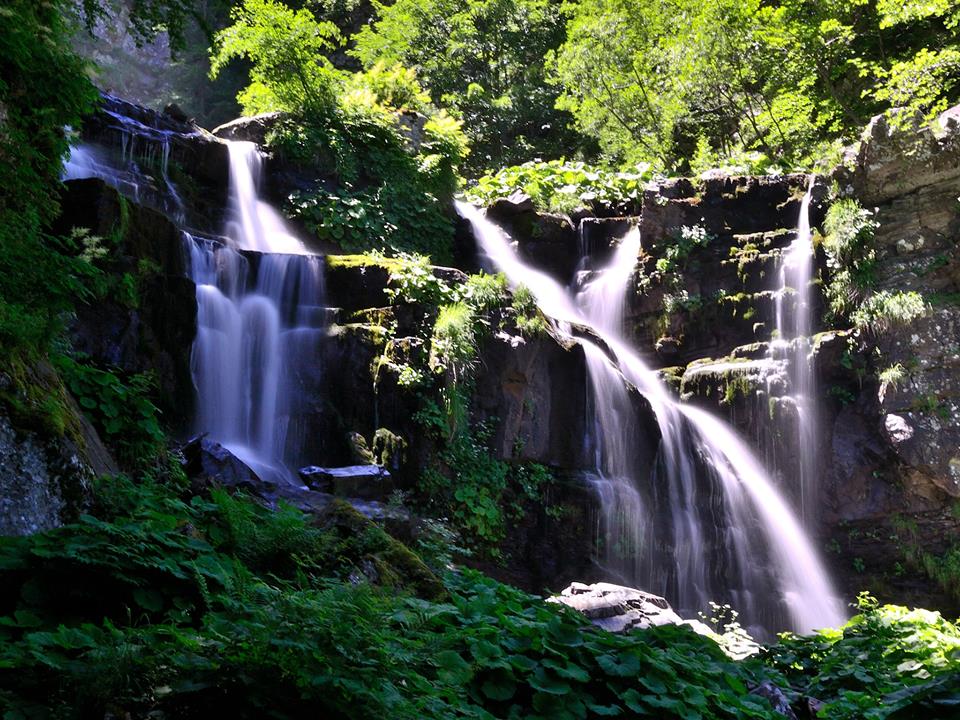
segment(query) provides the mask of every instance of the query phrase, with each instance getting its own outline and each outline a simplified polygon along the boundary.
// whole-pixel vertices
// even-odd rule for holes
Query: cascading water
[[[307,434],[309,385],[317,386],[318,350],[324,331],[322,258],[310,255],[287,227],[278,213],[258,196],[261,157],[254,143],[230,142],[230,214],[225,230],[230,245],[186,235],[191,277],[197,285],[198,327],[191,363],[198,398],[197,429],[225,445],[267,481],[294,481],[289,467],[304,463],[303,449]]]
[[[656,376],[624,342],[621,325],[625,297],[640,245],[640,235],[634,230],[625,237],[611,262],[574,297],[548,276],[522,264],[502,231],[486,219],[477,208],[460,203],[457,211],[472,224],[479,246],[514,285],[523,283],[532,291],[544,313],[558,321],[559,332],[570,334],[572,322],[588,326],[607,349],[581,338],[590,377],[597,441],[595,484],[602,507],[607,569],[622,579],[664,594],[684,612],[704,610],[710,600],[731,602],[754,632],[764,633],[789,627],[802,632],[842,622],[843,612],[826,573],[802,528],[748,448],[726,425],[703,411],[677,403]],[[627,384],[633,385],[648,403],[661,435],[652,459],[644,459],[638,451],[641,417]]]
[[[319,347],[325,332],[327,311],[323,304],[323,258],[310,255],[279,215],[259,194],[262,159],[254,143],[232,142],[228,144],[230,164],[229,206],[224,238],[211,239],[184,230],[183,235],[189,274],[197,286],[198,330],[191,357],[191,369],[197,392],[196,429],[226,446],[268,482],[296,482],[290,468],[305,464],[304,448],[321,414],[311,403],[321,394]],[[185,213],[179,194],[168,174],[171,140],[177,133],[145,125],[116,112],[104,109],[116,129],[120,153],[109,147],[75,145],[64,168],[64,180],[98,177],[132,200],[161,210],[182,227]],[[159,167],[161,183],[141,169],[140,163]]]
[[[797,463],[799,478],[799,499],[801,516],[806,524],[811,524],[811,502],[817,491],[816,412],[814,378],[811,358],[812,306],[811,288],[814,268],[814,253],[809,213],[815,178],[811,177],[807,191],[802,201],[796,237],[781,257],[777,288],[774,295],[775,307],[776,333],[770,344],[769,356],[772,360],[783,359],[788,363],[791,394],[786,400],[791,403],[796,413]]]
[[[149,126],[112,110],[102,109],[103,114],[111,119],[113,131],[118,139],[120,154],[109,148],[84,144],[72,145],[61,178],[68,180],[96,177],[101,179],[135,202],[158,209],[182,226],[186,219],[185,205],[169,174],[171,143],[181,133]],[[154,177],[143,169],[142,165],[159,170],[159,178]]]

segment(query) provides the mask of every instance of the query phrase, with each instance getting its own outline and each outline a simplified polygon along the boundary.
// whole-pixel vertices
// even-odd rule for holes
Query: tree
[[[930,117],[947,106],[959,76],[956,4],[945,0],[903,2],[863,0],[782,0],[773,3],[756,0],[583,0],[566,6],[569,17],[567,41],[550,59],[551,78],[564,88],[559,104],[573,113],[581,130],[599,140],[609,160],[624,165],[647,159],[666,171],[685,171],[696,148],[728,157],[754,150],[769,161],[808,166],[831,140],[851,140],[871,115],[898,104]]]
[[[570,129],[572,117],[564,110],[555,108],[558,90],[545,81],[544,56],[562,43],[565,32],[564,20],[557,3],[543,0],[400,0],[391,6],[380,5],[378,21],[362,29],[356,37],[354,54],[369,68],[379,63],[412,67],[434,100],[464,122],[473,150],[466,172],[473,174],[490,167],[522,161],[538,155],[547,159],[575,153],[583,146],[582,138]]]

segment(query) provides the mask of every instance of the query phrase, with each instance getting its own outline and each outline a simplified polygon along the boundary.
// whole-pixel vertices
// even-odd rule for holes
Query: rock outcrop
[[[77,517],[88,503],[91,481],[98,475],[118,472],[116,465],[95,431],[66,390],[53,368],[45,363],[28,363],[15,360],[0,373],[0,536],[29,534],[54,528]]]
[[[129,202],[101,179],[67,181],[61,201],[61,215],[54,230],[66,234],[81,227],[110,245],[110,271],[116,282],[131,284],[135,297],[121,297],[114,293],[96,302],[78,304],[76,317],[70,329],[74,348],[98,362],[131,373],[149,372],[155,376],[158,386],[157,402],[168,424],[177,429],[185,428],[193,413],[193,392],[190,368],[190,350],[197,328],[196,288],[187,275],[184,235],[170,220],[158,211]]]

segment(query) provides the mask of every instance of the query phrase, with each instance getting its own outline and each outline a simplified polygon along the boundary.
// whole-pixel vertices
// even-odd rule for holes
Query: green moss
[[[448,596],[442,583],[417,555],[404,545],[389,535],[348,503],[336,498],[330,505],[313,523],[318,527],[333,534],[337,539],[336,553],[339,559],[348,559],[352,567],[362,567],[365,561],[371,563],[376,569],[377,584],[398,590],[407,591],[428,600],[441,601]]]
[[[672,366],[670,367],[662,368],[658,371],[658,375],[661,381],[668,385],[671,390],[679,393],[681,389],[685,366]]]
[[[8,358],[5,373],[8,382],[0,384],[0,403],[7,409],[15,426],[52,438],[67,437],[78,449],[85,450],[81,420],[76,406],[71,400],[61,379],[53,367],[47,361],[16,354]]]
[[[406,264],[401,258],[388,257],[380,253],[363,253],[361,254],[334,254],[326,256],[326,263],[329,268],[350,268],[379,267],[392,273],[402,270]]]

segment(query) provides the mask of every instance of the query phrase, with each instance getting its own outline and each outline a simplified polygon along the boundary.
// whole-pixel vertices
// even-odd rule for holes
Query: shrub
[[[830,312],[837,319],[847,316],[861,301],[865,295],[875,285],[876,250],[874,246],[874,235],[878,225],[871,211],[862,208],[855,199],[839,199],[830,206],[824,222],[825,236],[823,245],[827,258],[827,265],[830,272],[830,281],[826,288]]]
[[[857,329],[876,334],[907,325],[914,320],[927,314],[929,308],[917,291],[897,292],[882,291],[872,295],[863,302],[858,309],[851,314],[851,320]]]
[[[434,325],[431,344],[430,365],[434,371],[447,371],[451,373],[455,381],[467,372],[472,363],[477,351],[474,327],[475,315],[472,307],[463,302],[458,302],[451,305],[445,305],[441,307]]]
[[[100,368],[69,356],[59,355],[53,359],[71,393],[109,446],[116,454],[118,461],[125,467],[144,469],[154,462],[163,450],[166,437],[160,425],[159,411],[149,398],[154,388],[154,381],[149,375],[135,374],[125,378],[113,371]]]

